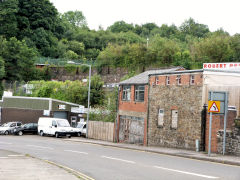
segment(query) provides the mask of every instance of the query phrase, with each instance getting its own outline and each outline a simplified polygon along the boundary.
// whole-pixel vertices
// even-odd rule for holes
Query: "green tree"
[[[62,16],[62,18],[66,19],[72,26],[83,28],[87,28],[87,22],[85,17],[81,11],[69,11],[65,13]]]
[[[134,28],[135,27],[131,24],[129,24],[123,21],[118,21],[116,22],[112,25],[109,27],[108,26],[108,30],[110,30],[112,32],[116,33],[125,32],[132,31]]]
[[[222,35],[214,34],[206,38],[202,39],[198,42],[195,42],[191,48],[190,50],[191,54],[191,56],[195,61],[196,62],[202,62],[200,63],[208,62],[231,62],[234,55],[234,53],[231,47],[231,37],[227,35]]]
[[[150,61],[162,66],[163,65],[169,65],[173,63],[174,61],[175,55],[180,49],[177,42],[173,40],[170,40],[166,38],[163,38],[158,35],[157,35],[150,41],[148,51],[148,57],[150,60]]]
[[[19,41],[15,38],[10,38],[10,40],[8,41],[4,39],[0,39],[2,45],[0,48],[0,55],[3,59],[5,62],[5,70],[6,68],[5,79],[8,80],[12,81],[21,80],[28,81],[32,79],[33,78],[34,68],[34,63],[36,55],[36,53],[34,49],[30,48],[26,45],[25,41]]]
[[[183,36],[190,35],[198,37],[204,37],[209,33],[209,29],[207,25],[201,24],[195,22],[194,19],[190,18],[189,19],[185,21],[185,22],[181,24],[180,29],[180,31],[185,35]]]
[[[18,1],[16,0],[8,0],[4,1],[0,1],[0,35],[2,35],[8,39],[17,35],[18,29],[17,17],[16,15],[18,11]]]

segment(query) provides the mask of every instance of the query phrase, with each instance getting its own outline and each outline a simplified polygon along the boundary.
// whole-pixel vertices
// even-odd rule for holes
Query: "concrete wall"
[[[148,134],[148,145],[180,148],[191,149],[195,149],[195,140],[197,139],[201,141],[201,130],[202,94],[202,73],[198,73],[192,74],[174,74],[168,75],[170,78],[170,85],[166,85],[166,75],[162,75],[158,76],[159,82],[160,83],[156,84],[156,76],[150,76],[149,101],[149,111]],[[177,128],[172,128],[172,114],[173,110],[178,110],[178,115]],[[159,109],[164,109],[164,120],[162,126],[158,126],[158,115]],[[194,84],[190,85],[190,75],[195,75],[195,80]],[[177,75],[181,75],[181,85],[177,85]]]

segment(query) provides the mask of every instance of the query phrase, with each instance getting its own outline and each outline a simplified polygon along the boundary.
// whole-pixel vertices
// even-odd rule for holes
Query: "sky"
[[[221,28],[233,35],[240,32],[240,0],[66,0],[68,1],[60,0],[50,0],[58,10],[61,13],[78,10],[81,11],[86,18],[89,28],[92,29],[98,30],[99,26],[103,27],[105,29],[113,24],[117,21],[124,21],[127,23],[137,24],[139,25],[147,23],[154,23],[160,26],[165,23],[169,25],[174,24],[179,27],[183,22],[191,17],[197,22],[203,24],[208,25],[210,31],[215,31]]]

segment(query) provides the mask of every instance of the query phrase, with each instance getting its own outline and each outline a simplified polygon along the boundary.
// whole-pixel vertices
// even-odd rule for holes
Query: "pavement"
[[[19,154],[14,152],[4,150],[0,150],[0,180],[13,180],[17,179],[20,180],[47,180],[67,180],[65,179],[73,180],[77,179],[88,180],[93,180],[85,175],[72,169],[48,161],[35,158],[28,155]],[[87,143],[99,145],[103,146],[107,146],[145,152],[162,154],[166,155],[175,156],[194,159],[227,164],[240,166],[240,156],[233,156],[216,154],[212,153],[209,157],[206,152],[198,152],[187,150],[170,148],[145,146],[130,144],[116,143],[90,139],[75,137],[77,138],[64,139],[64,141]]]
[[[87,180],[91,179],[89,178],[83,174],[81,174],[69,168],[58,165],[52,162],[47,161],[38,159],[30,156],[28,155],[19,154],[14,152],[4,150],[0,150],[0,180],[17,180],[15,179],[22,180],[67,180],[65,179],[73,180],[77,180],[81,179],[83,180]]]
[[[96,144],[99,145],[120,148],[133,150],[146,152],[155,153],[167,155],[193,159],[200,160],[208,161],[218,163],[240,166],[240,156],[234,156],[211,153],[209,157],[207,152],[199,152],[188,150],[171,148],[159,147],[145,146],[132,144],[118,143],[109,142],[105,141],[82,138],[77,138],[65,139],[65,141],[79,142],[86,143]]]

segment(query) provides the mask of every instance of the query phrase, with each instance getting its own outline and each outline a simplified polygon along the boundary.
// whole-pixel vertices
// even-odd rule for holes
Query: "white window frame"
[[[145,98],[144,100],[145,96],[144,98],[145,94],[145,86],[143,85],[136,85],[135,88],[135,94],[134,98],[136,102],[144,102]],[[142,94],[143,92],[143,99],[140,99],[140,94]],[[142,88],[143,86],[143,90],[139,88]]]
[[[130,101],[131,99],[131,86],[127,85],[128,86],[122,86],[123,90],[122,91],[122,101]]]

